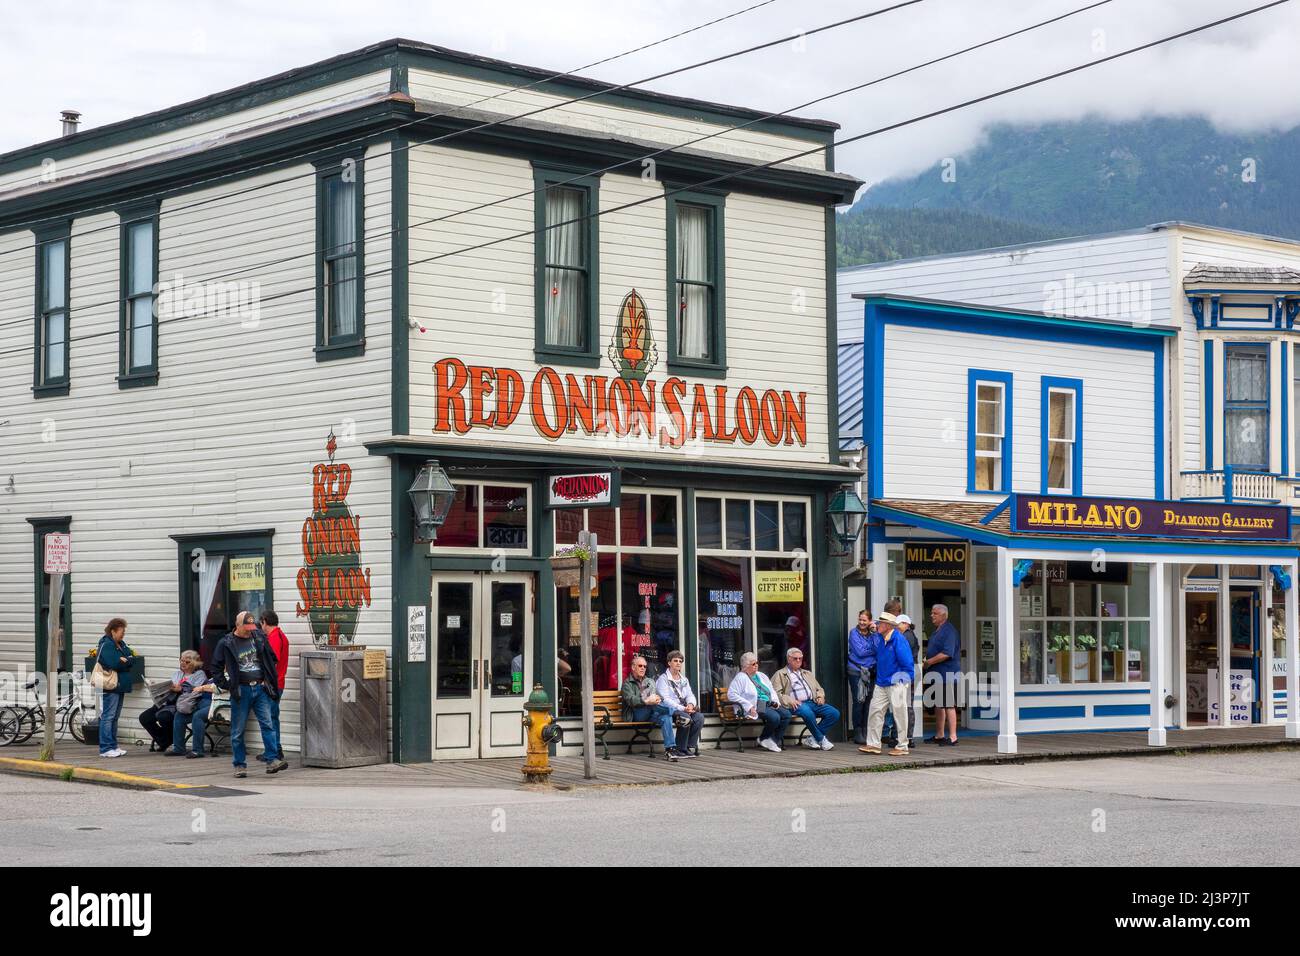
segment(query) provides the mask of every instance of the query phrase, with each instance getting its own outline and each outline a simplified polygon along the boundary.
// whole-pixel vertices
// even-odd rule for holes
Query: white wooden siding
[[[411,258],[414,262],[520,232],[524,237],[411,267],[410,313],[427,331],[410,333],[411,434],[456,442],[465,437],[434,433],[434,363],[444,358],[518,369],[527,385],[538,368],[534,352],[533,171],[528,162],[449,148],[421,146],[411,150]],[[472,432],[471,437],[529,447],[603,448],[611,454],[701,456],[734,461],[746,459],[807,463],[828,461],[825,270],[824,212],[821,207],[731,193],[727,196],[725,215],[727,380],[683,378],[688,384],[726,385],[733,397],[742,386],[807,393],[807,445],[771,448],[761,436],[754,446],[689,443],[679,451],[660,447],[657,437],[648,441],[568,435],[550,443],[532,427],[526,404],[509,429]],[[562,373],[617,375],[605,355],[624,296],[634,287],[646,303],[660,360],[650,375],[660,386],[668,377],[665,204],[658,200],[600,217],[600,370],[555,366]],[[663,185],[634,176],[604,175],[599,189],[601,210],[663,193]],[[525,197],[424,226],[413,224],[522,192]]]
[[[864,304],[852,296],[859,293],[894,294],[1033,311],[1135,320],[1125,313],[1124,283],[1140,283],[1133,291],[1143,303],[1149,294],[1151,324],[1170,323],[1168,236],[1163,232],[1145,231],[1106,235],[947,256],[939,256],[841,269],[838,273],[839,342],[863,340]],[[1066,309],[1053,307],[1064,300]]]
[[[990,495],[968,495],[968,371],[971,367],[1013,374],[1013,491],[1039,493],[1041,486],[1041,378],[1049,375],[1083,380],[1083,492],[1089,495],[1153,497],[1154,491],[1153,357],[1150,352],[1050,342],[1014,341],[996,336],[886,325],[884,366],[889,371],[883,410],[884,498],[992,501]]]
[[[309,290],[265,303],[254,328],[232,318],[188,317],[160,324],[158,386],[118,389],[118,219],[107,214],[76,220],[71,237],[71,390],[68,396],[33,400],[31,351],[0,365],[1,473],[14,476],[14,492],[0,492],[0,671],[33,666],[33,531],[26,518],[72,514],[72,650],[75,667],[114,615],[129,620],[128,642],[146,658],[150,680],[171,675],[178,652],[177,546],[169,535],[272,528],[275,606],[293,649],[282,716],[287,749],[298,748],[298,651],[312,644],[307,620],[295,616],[302,525],[312,510],[311,467],[325,459],[324,443],[331,427],[339,437],[337,457],[354,469],[348,505],[361,520],[362,566],[372,569],[372,606],[362,610],[356,638],[371,647],[390,646],[389,462],[361,446],[390,432],[390,242],[390,175],[386,145],[370,149],[365,171],[366,271],[384,273],[366,280],[366,355],[320,364],[314,360],[315,188],[313,176],[195,208],[170,210],[231,192],[231,184],[168,199],[161,208],[159,279],[169,283],[182,273],[187,283],[255,266],[240,278],[257,278],[263,300],[291,290]],[[33,237],[26,233],[0,236],[0,333],[4,348],[33,345]],[[144,692],[129,697],[119,729],[125,739],[143,734],[135,716],[148,704]],[[239,182],[245,186],[286,177],[281,170]]]
[[[192,123],[159,135],[142,137],[125,144],[85,153],[59,162],[55,168],[58,180],[126,163],[138,162],[191,146],[215,144],[228,137],[266,124],[285,120],[389,91],[391,70],[384,70],[326,85],[315,90],[281,98],[210,120]],[[4,191],[40,183],[44,172],[39,159],[29,168],[0,175],[0,200]],[[54,132],[56,119],[50,116],[50,133]],[[95,118],[87,116],[87,121],[92,124]]]
[[[612,105],[600,96],[585,101],[547,110],[530,119],[612,136],[677,145],[748,122],[742,118],[723,124]],[[510,85],[422,69],[409,70],[409,90],[414,99],[454,106],[468,106],[492,113],[518,115],[558,104],[572,98],[534,89],[518,89]],[[758,131],[752,128],[723,133],[699,144],[693,148],[764,162],[768,162],[816,147],[816,141]],[[824,150],[789,161],[788,165],[812,169],[826,169]]]

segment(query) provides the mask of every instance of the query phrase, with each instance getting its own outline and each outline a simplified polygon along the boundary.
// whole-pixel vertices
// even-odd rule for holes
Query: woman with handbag
[[[121,618],[113,618],[108,624],[97,648],[95,666],[91,678],[92,685],[100,692],[99,715],[99,751],[101,757],[115,758],[125,755],[125,751],[118,747],[117,730],[124,695],[132,689],[131,669],[133,653],[124,639],[128,622]]]

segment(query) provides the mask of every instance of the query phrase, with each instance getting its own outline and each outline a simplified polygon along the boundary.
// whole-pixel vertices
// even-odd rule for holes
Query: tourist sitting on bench
[[[759,670],[758,656],[752,652],[745,652],[740,659],[741,670],[731,681],[728,688],[728,702],[736,707],[745,718],[762,721],[764,725],[758,740],[760,746],[772,752],[780,752],[786,728],[792,718],[792,712],[780,704],[775,690],[768,677]]]
[[[630,674],[621,687],[621,695],[624,711],[628,719],[637,722],[653,722],[659,725],[662,735],[666,757],[671,760],[676,758],[672,711],[656,691],[655,681],[647,675],[647,660],[638,654],[631,659]]]

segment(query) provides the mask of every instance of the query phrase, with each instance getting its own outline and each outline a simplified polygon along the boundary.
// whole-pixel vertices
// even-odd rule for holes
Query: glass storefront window
[[[504,549],[527,551],[530,547],[529,538],[530,487],[523,485],[489,484],[469,482],[457,482],[454,500],[443,526],[439,528],[432,547],[440,549]]]
[[[593,689],[602,691],[617,690],[629,672],[631,657],[639,653],[647,658],[647,674],[654,679],[666,668],[667,652],[680,646],[681,611],[677,538],[679,495],[624,491],[618,507],[557,510],[554,514],[556,551],[575,543],[583,528],[598,535],[598,587],[592,594],[593,642]],[[581,685],[579,595],[578,587],[556,588],[556,649],[560,715],[580,715]]]
[[[1043,638],[1043,623],[1036,621],[1022,621],[1020,625],[1020,683],[1025,684],[1039,684],[1044,682]]]
[[[1149,680],[1149,622],[1133,620],[1128,625],[1126,661],[1127,681],[1132,682],[1144,682]]]
[[[642,494],[622,494],[619,509],[619,543],[621,547],[642,547],[646,545],[646,496]]]
[[[702,548],[722,549],[722,499],[699,497],[696,505],[697,517],[697,547]]]
[[[678,542],[677,529],[677,497],[670,495],[651,495],[651,545],[657,548],[663,547],[672,548],[676,547]]]
[[[1135,674],[1145,674],[1146,648],[1142,642],[1149,629],[1149,565],[1141,564],[1123,566],[1130,583],[1117,583],[1115,575],[1103,582],[1070,580],[1071,576],[1088,575],[1088,563],[1043,562],[1021,586],[1017,607],[1021,645],[1021,683],[1120,683],[1147,679]],[[1038,625],[1042,624],[1041,649],[1028,645],[1039,639]],[[1041,670],[1035,665],[1041,653]]]
[[[779,503],[771,501],[756,501],[754,506],[755,542],[755,550],[766,551],[780,551],[780,540]]]
[[[712,701],[704,697],[718,687],[725,687],[739,670],[739,656],[751,646],[748,610],[752,596],[750,584],[750,563],[747,558],[703,557],[697,559],[697,595],[700,674],[697,696],[705,707],[712,708]],[[768,664],[771,658],[769,651],[768,660],[759,659],[762,666]]]
[[[712,712],[717,706],[710,691],[729,682],[739,668],[739,654],[750,650],[758,655],[760,669],[770,675],[784,665],[787,648],[798,647],[805,652],[805,667],[813,668],[811,601],[812,579],[810,572],[802,569],[803,595],[799,601],[757,601],[751,582],[757,572],[797,570],[790,556],[807,544],[807,502],[730,496],[697,496],[697,591],[699,658],[698,690],[704,708]]]
[[[438,530],[434,546],[441,548],[478,548],[479,496],[479,485],[456,484],[455,498],[444,523]]]
[[[482,503],[484,519],[484,548],[525,549],[529,548],[528,535],[528,489],[519,487],[486,485],[482,490]]]

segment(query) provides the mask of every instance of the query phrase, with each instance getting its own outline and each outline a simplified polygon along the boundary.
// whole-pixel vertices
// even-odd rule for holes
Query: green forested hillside
[[[1300,237],[1300,129],[1245,135],[1219,133],[1202,118],[1156,118],[1126,123],[1112,123],[1093,118],[1076,122],[991,128],[981,145],[956,159],[946,180],[941,163],[917,176],[875,184],[840,219],[839,255],[841,265],[1135,227],[1154,222],[1177,219],[1288,237]]]

